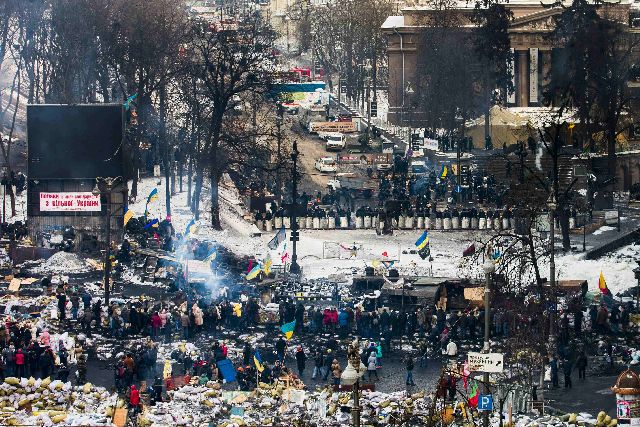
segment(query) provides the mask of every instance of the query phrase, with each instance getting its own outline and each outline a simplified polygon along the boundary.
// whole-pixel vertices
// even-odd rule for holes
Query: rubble
[[[75,253],[61,251],[54,254],[49,258],[35,267],[29,269],[30,272],[36,274],[76,274],[90,272],[93,268],[88,263]]]

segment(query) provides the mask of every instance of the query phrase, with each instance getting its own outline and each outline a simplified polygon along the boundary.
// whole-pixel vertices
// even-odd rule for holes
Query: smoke
[[[177,244],[175,250],[176,257],[179,261],[189,290],[190,288],[201,298],[208,302],[221,296],[225,296],[229,279],[225,274],[221,275],[217,272],[220,268],[219,256],[217,243],[212,241],[200,241],[196,239],[182,238]]]

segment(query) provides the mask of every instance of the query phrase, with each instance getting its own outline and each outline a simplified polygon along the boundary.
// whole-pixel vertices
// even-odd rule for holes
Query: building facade
[[[514,93],[508,96],[507,107],[539,107],[542,101],[542,90],[552,62],[553,47],[547,35],[553,30],[554,16],[562,12],[561,7],[547,7],[533,0],[512,0],[504,4],[514,15],[509,30],[513,61],[512,65]],[[417,66],[420,34],[429,18],[436,11],[428,5],[419,5],[402,8],[399,15],[391,16],[383,23],[382,30],[388,41],[389,87],[389,106],[388,121],[394,124],[401,125],[407,121],[407,109],[410,97],[418,96],[415,82],[420,72]],[[607,16],[628,24],[630,32],[639,31],[635,27],[636,21],[635,17],[636,11],[628,0],[606,6]],[[458,2],[454,11],[459,14],[463,28],[472,27],[471,16],[473,12],[474,2]]]

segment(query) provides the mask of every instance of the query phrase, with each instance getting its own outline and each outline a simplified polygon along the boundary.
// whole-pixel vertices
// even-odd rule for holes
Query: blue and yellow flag
[[[272,264],[272,260],[270,254],[267,254],[267,256],[264,261],[264,266],[263,268],[265,275],[269,275]]]
[[[129,96],[123,104],[123,106],[127,112],[130,108],[132,102],[137,98],[138,94],[136,93],[134,94]]]
[[[294,321],[282,325],[280,329],[283,334],[284,334],[286,339],[289,340],[293,335],[295,329],[296,323],[295,319]]]
[[[157,188],[154,188],[150,193],[147,199],[147,204],[149,204],[151,202],[159,199],[158,192]]]
[[[448,172],[448,168],[446,164],[443,164],[442,169],[440,175],[440,179],[445,179],[447,176]]]
[[[245,275],[246,280],[252,280],[256,278],[262,270],[260,265],[258,264],[252,268],[246,276]]]
[[[145,230],[150,228],[153,227],[158,227],[158,218],[154,219],[145,225],[144,228]]]
[[[210,263],[216,259],[217,257],[217,249],[214,249],[204,260],[204,262]]]
[[[127,208],[124,215],[124,226],[126,226],[130,219],[133,218],[134,214],[132,210]]]
[[[256,349],[253,360],[254,360],[255,365],[258,372],[263,372],[264,370],[263,361],[259,352],[260,351]]]
[[[418,240],[415,243],[415,245],[419,250],[422,249],[429,244],[428,230],[425,230]]]
[[[185,231],[185,237],[192,233],[194,233],[197,228],[194,218],[187,224]]]

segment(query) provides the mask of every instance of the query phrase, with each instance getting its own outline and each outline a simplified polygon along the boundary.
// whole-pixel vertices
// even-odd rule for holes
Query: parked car
[[[319,172],[324,173],[335,173],[337,170],[337,165],[335,159],[331,157],[323,157],[315,161],[315,167]]]

